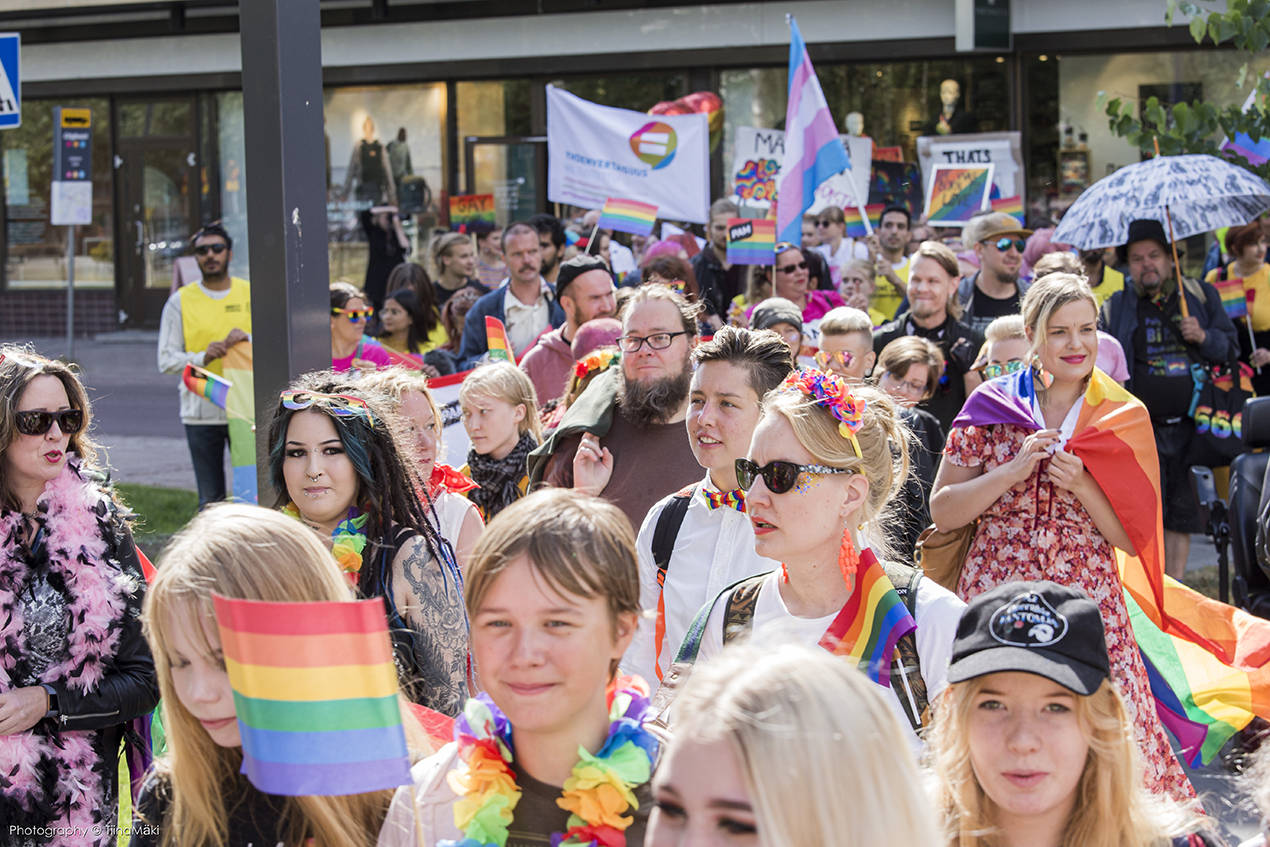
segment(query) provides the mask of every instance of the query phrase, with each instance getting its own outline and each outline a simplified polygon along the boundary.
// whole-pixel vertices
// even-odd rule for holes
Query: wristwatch
[[[41,686],[46,692],[48,699],[48,708],[44,716],[46,718],[56,718],[59,714],[59,706],[57,693],[53,686],[46,684],[41,684]]]

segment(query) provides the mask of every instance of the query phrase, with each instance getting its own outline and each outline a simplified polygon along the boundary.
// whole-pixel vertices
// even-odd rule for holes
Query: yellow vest
[[[1098,286],[1091,288],[1100,309],[1102,303],[1114,293],[1124,288],[1125,278],[1121,272],[1109,266],[1104,266],[1102,278]]]
[[[238,278],[231,278],[231,285],[227,294],[219,299],[208,296],[202,286],[196,283],[190,283],[179,289],[185,352],[200,352],[206,349],[210,343],[224,339],[234,327],[251,334],[250,287],[248,281]],[[206,369],[223,376],[223,359],[217,359],[206,364]]]

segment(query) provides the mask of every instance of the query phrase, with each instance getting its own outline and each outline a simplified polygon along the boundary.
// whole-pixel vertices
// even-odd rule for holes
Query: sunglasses
[[[980,372],[984,379],[990,379],[998,377],[1004,374],[1011,374],[1017,372],[1025,366],[1025,362],[1021,360],[1012,360],[1001,364],[985,364],[976,369]]]
[[[740,458],[735,461],[735,469],[739,486],[742,490],[749,491],[758,477],[762,477],[767,488],[774,494],[784,494],[794,487],[801,473],[824,474],[849,474],[853,471],[816,464],[802,465],[784,461],[773,461],[762,467],[745,458]]]
[[[786,265],[777,267],[776,271],[787,274],[794,272],[796,270],[806,270],[809,264],[805,261],[797,263],[793,263]]]
[[[1003,237],[994,242],[996,249],[1001,252],[1007,252],[1012,245],[1018,253],[1022,253],[1026,246],[1026,241],[1021,239],[1012,239],[1008,237]]]
[[[205,256],[211,253],[217,255],[225,252],[227,248],[226,244],[218,243],[214,244],[200,245],[194,248],[193,252],[199,256]]]
[[[305,391],[285,390],[280,395],[280,402],[285,408],[293,410],[303,410],[318,405],[339,417],[355,416],[365,418],[371,426],[375,426],[375,419],[366,401],[361,398],[349,395]]]
[[[829,367],[831,363],[836,362],[845,368],[849,368],[854,359],[853,353],[846,351],[837,351],[830,353],[822,350],[816,352],[813,358],[821,370],[825,369]]]
[[[30,436],[41,436],[49,432],[55,421],[63,435],[73,435],[79,432],[83,425],[83,411],[76,409],[71,409],[58,412],[52,412],[37,410],[20,411],[15,413],[15,426],[19,433]]]
[[[350,323],[359,323],[367,319],[374,314],[374,307],[367,307],[359,310],[332,308],[331,310],[332,316],[346,316]]]
[[[835,224],[842,223],[842,221],[817,221],[816,224],[817,227],[827,227]]]

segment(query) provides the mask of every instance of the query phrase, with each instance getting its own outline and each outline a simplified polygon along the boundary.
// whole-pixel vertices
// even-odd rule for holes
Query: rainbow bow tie
[[[722,507],[734,508],[739,512],[745,513],[745,500],[744,491],[740,489],[724,492],[715,492],[702,488],[702,493],[707,503],[712,510]]]

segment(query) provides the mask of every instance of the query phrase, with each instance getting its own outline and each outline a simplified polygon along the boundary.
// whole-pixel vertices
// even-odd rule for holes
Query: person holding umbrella
[[[1114,292],[1101,306],[1100,325],[1120,342],[1128,358],[1129,378],[1125,387],[1142,400],[1152,419],[1160,465],[1166,573],[1175,578],[1182,577],[1189,552],[1190,533],[1203,531],[1188,477],[1188,455],[1196,426],[1189,416],[1194,385],[1190,366],[1195,363],[1206,369],[1228,362],[1238,351],[1238,336],[1215,288],[1176,274],[1170,243],[1159,220],[1138,219],[1129,224],[1127,242],[1117,251],[1121,261],[1128,263],[1130,279],[1122,291]]]

